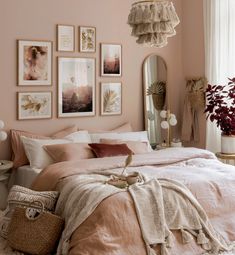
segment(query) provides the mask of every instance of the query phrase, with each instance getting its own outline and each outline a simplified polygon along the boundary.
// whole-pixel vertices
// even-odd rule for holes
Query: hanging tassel
[[[156,254],[155,250],[150,246],[152,245],[147,245],[147,254],[150,255],[156,255]]]
[[[169,21],[169,19],[170,19],[168,14],[168,10],[166,6],[164,6],[162,7],[161,16],[160,17],[161,21]]]
[[[166,238],[166,247],[168,248],[172,248],[173,246],[174,240],[174,236],[171,232]]]
[[[193,236],[188,232],[183,229],[181,229],[182,239],[183,243],[185,244],[189,243],[193,240]]]
[[[169,252],[168,251],[165,243],[164,242],[161,246],[161,255],[169,255]]]
[[[131,35],[135,37],[138,36],[136,32],[137,30],[137,25],[134,25],[132,29],[132,31]]]
[[[160,16],[158,11],[157,10],[155,5],[151,5],[150,9],[151,11],[151,21],[154,22],[160,22]]]
[[[133,25],[135,24],[135,19],[136,11],[136,7],[133,7],[131,10],[131,11],[128,17],[128,22],[127,23],[132,26]]]
[[[141,6],[139,6],[136,11],[135,18],[135,24],[139,24],[143,22],[143,11]]]
[[[199,230],[199,233],[197,237],[197,244],[204,245],[202,244],[206,244],[210,241],[209,240],[205,235],[202,230]]]
[[[170,3],[167,8],[168,15],[169,17],[169,19],[172,23],[174,28],[175,27],[180,23],[180,22],[179,18],[175,10],[173,3]]]
[[[146,5],[144,10],[143,13],[143,23],[150,23],[151,21],[151,11],[148,5]]]

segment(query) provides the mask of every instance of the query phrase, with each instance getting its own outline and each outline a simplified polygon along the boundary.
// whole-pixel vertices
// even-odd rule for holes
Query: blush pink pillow
[[[85,159],[94,158],[94,155],[90,147],[85,143],[67,143],[69,144],[65,144],[47,145],[43,146],[44,150],[48,153],[55,162],[70,161],[74,161],[82,159]]]
[[[128,148],[126,144],[108,144],[92,143],[94,144],[89,144],[89,145],[92,149],[96,156],[96,157],[101,158],[105,157],[122,156],[133,154],[133,152]]]
[[[148,146],[147,142],[135,141],[125,141],[114,139],[100,139],[100,143],[107,144],[123,144],[123,143],[127,145],[130,150],[135,154],[144,154],[149,152]]]
[[[13,165],[14,163],[14,168],[17,168],[21,166],[29,164],[29,162],[24,149],[22,142],[20,138],[22,136],[35,139],[50,139],[50,137],[40,135],[25,131],[16,130],[12,129],[10,132],[10,137],[13,154],[12,157]],[[62,138],[65,136],[77,131],[77,127],[75,126],[71,127],[70,127],[58,132],[53,135],[52,138]]]

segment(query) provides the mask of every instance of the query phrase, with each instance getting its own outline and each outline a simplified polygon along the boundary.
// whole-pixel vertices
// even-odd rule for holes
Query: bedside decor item
[[[59,85],[58,92],[58,117],[72,117],[95,116],[95,88],[96,84],[95,75],[96,74],[95,67],[96,67],[94,58],[58,57],[58,87]]]
[[[225,154],[235,154],[235,116],[234,112],[235,96],[235,78],[229,79],[229,80],[228,85],[208,85],[206,92],[207,103],[205,113],[207,113],[207,117],[211,122],[215,122],[217,126],[222,130],[221,139],[221,152]]]
[[[28,208],[16,207],[13,213],[12,218],[9,225],[8,236],[7,235],[8,242],[11,248],[27,253],[31,254],[42,255],[51,254],[55,250],[57,242],[62,232],[64,224],[64,220],[60,217],[45,210],[44,205],[41,201],[34,201]]]
[[[0,200],[0,210],[2,210],[6,208],[6,203],[8,194],[8,190],[7,185],[10,173],[9,175],[8,171],[13,167],[13,163],[12,161],[4,160],[0,160],[0,195],[1,193]]]
[[[3,141],[5,141],[7,138],[7,133],[4,131],[3,130],[5,126],[5,124],[1,119],[0,122],[0,142]]]
[[[170,147],[171,143],[171,126],[176,126],[177,124],[177,120],[175,115],[170,112],[170,110],[162,110],[160,114],[161,118],[165,119],[161,122],[161,125],[162,129],[166,129],[167,131],[167,147]]]
[[[91,53],[95,53],[96,51],[96,28],[94,27],[80,26],[79,29],[79,44],[80,52]]]
[[[52,118],[52,92],[19,92],[18,95],[18,120],[43,119],[47,119]]]
[[[57,25],[57,51],[72,52],[76,51],[75,50],[75,26],[71,25],[59,25],[61,24]]]
[[[158,47],[158,48],[166,46],[168,42],[168,37],[171,37],[177,34],[176,33],[175,28],[180,22],[172,2],[165,0],[141,0],[133,3],[128,19],[128,23],[131,27],[132,31],[131,35],[137,38],[136,42],[145,46],[154,47]]]
[[[121,76],[122,74],[122,46],[119,44],[106,44],[102,43],[101,46],[101,76]]]
[[[120,115],[122,112],[122,84],[120,83],[101,83],[101,115]]]
[[[47,86],[52,85],[52,41],[38,41],[22,40],[18,40],[18,86]]]

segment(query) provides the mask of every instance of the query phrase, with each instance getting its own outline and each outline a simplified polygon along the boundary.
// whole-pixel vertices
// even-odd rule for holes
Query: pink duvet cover
[[[202,150],[190,148],[172,148],[164,150],[158,151],[147,154],[134,156],[132,164],[128,171],[138,171],[155,178],[166,178],[180,181],[188,187],[202,206],[208,215],[215,229],[228,241],[235,241],[235,167],[223,164],[217,160],[212,153]],[[145,245],[142,238],[133,202],[128,192],[121,192],[104,200],[96,209],[80,226],[72,235],[69,250],[69,255],[147,255]],[[112,157],[114,158],[92,159],[79,161],[58,163],[50,166],[43,170],[34,183],[32,187],[36,190],[56,190],[63,191],[64,184],[70,181],[75,175],[97,171],[116,171],[120,173],[124,164],[125,157]],[[183,246],[180,234],[175,233],[174,247],[170,250],[170,254],[185,255],[195,255],[202,254],[203,250],[194,242]]]

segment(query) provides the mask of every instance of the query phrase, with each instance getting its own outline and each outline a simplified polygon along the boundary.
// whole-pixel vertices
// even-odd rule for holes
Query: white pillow
[[[40,139],[35,139],[22,136],[21,137],[21,138],[25,151],[27,157],[29,161],[32,168],[42,169],[55,162],[53,160],[43,148],[44,145],[64,144],[71,142],[70,141],[66,139],[52,139],[48,140]]]
[[[99,143],[100,141],[100,139],[114,139],[126,141],[136,141],[147,142],[149,151],[152,151],[148,138],[148,134],[147,131],[141,131],[139,132],[133,132],[113,133],[112,132],[106,133],[98,133],[90,134],[91,139],[92,143]]]
[[[93,142],[91,140],[90,133],[89,135],[88,131],[84,130],[83,131],[79,131],[72,133],[65,137],[63,138],[73,142],[74,143],[89,143]]]
[[[93,143],[100,143],[100,139],[118,139],[118,133],[113,132],[110,132],[106,133],[91,133],[90,135],[92,144]]]
[[[149,151],[152,151],[152,149],[148,139],[148,135],[147,131],[141,131],[137,132],[131,132],[119,133],[117,134],[117,138],[115,139],[118,139],[126,141],[136,141],[147,142]]]

